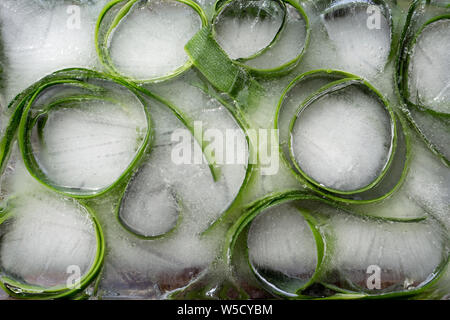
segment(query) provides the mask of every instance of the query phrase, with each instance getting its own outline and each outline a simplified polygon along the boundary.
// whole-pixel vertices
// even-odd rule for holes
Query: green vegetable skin
[[[245,6],[242,0],[201,1],[202,6],[191,0],[171,0],[171,5],[191,10],[199,20],[198,31],[185,45],[186,62],[165,74],[136,79],[122,72],[111,57],[110,44],[121,31],[120,26],[136,12],[148,5],[142,0],[112,0],[99,11],[95,31],[95,45],[100,71],[74,67],[47,74],[12,99],[6,111],[10,119],[0,122],[0,171],[4,180],[0,195],[0,227],[7,228],[15,216],[16,203],[24,203],[35,193],[20,192],[10,181],[15,172],[7,169],[22,163],[40,191],[69,201],[88,213],[96,234],[96,252],[94,260],[77,288],[36,286],[0,267],[0,286],[12,297],[27,299],[41,299],[107,297],[110,292],[123,292],[114,272],[145,274],[144,278],[126,284],[131,288],[124,293],[136,298],[142,297],[135,287],[156,283],[160,291],[150,298],[207,298],[212,289],[219,299],[269,297],[293,299],[441,298],[450,292],[449,260],[450,182],[448,144],[450,133],[448,114],[413,101],[408,83],[414,45],[427,26],[450,17],[450,4],[444,1],[415,1],[410,5],[404,1],[256,0]],[[313,178],[294,154],[295,126],[307,108],[314,108],[316,101],[355,87],[377,101],[388,122],[389,145],[385,161],[368,183],[350,190],[335,188]],[[60,110],[80,110],[89,103],[110,104],[132,120],[132,113],[123,96],[134,101],[136,108],[145,119],[145,128],[138,134],[134,154],[128,165],[107,184],[94,187],[72,186],[57,181],[41,160],[35,146],[47,148],[45,133],[51,114]],[[166,146],[161,141],[167,130],[162,122],[172,120],[191,134],[203,154],[210,189],[216,190],[217,200],[226,193],[230,199],[213,208],[205,197],[203,207],[185,195],[180,184],[167,170],[176,170],[175,164],[146,182],[163,193],[165,187],[177,214],[171,225],[146,233],[129,215],[129,202],[142,179]],[[234,170],[240,174],[230,187],[228,164],[217,164],[216,155],[207,152],[207,139],[195,131],[195,122],[205,116],[206,111],[216,112],[244,137],[247,152],[244,164]],[[362,13],[380,13],[381,30],[386,34],[382,48],[370,48],[367,58],[358,56],[358,50],[367,50],[366,36],[359,34],[352,50],[357,53],[353,65],[346,64],[345,45],[329,31]],[[263,23],[272,19],[273,36],[248,54],[231,58],[221,34],[224,18]],[[277,174],[265,176],[263,155],[267,146],[259,144],[262,133],[254,134],[257,129],[277,130],[279,161]],[[142,267],[138,261],[120,265],[116,257],[127,250],[139,255],[149,249],[150,259],[187,266],[181,272],[152,270],[153,265]],[[183,236],[190,237],[212,252],[197,265],[171,252]],[[270,229],[285,221],[294,221],[302,234],[280,232],[280,237],[260,229],[271,215],[276,216]],[[277,264],[277,257],[259,256],[254,239],[258,239],[280,255],[286,266]],[[369,266],[381,269],[380,287],[368,287]],[[315,262],[287,272],[289,261],[309,259]],[[309,246],[296,251],[292,244]],[[327,59],[323,51],[332,52],[333,59]],[[218,107],[209,109],[202,105],[210,103]],[[295,39],[292,29],[302,36]],[[422,186],[430,192],[417,192]],[[284,59],[276,60],[281,51]],[[166,111],[170,118],[160,117]],[[190,231],[197,224],[202,226]]]

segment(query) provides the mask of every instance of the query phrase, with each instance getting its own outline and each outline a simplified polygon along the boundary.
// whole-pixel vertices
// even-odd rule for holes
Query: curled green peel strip
[[[444,226],[434,217],[420,218],[405,220],[364,216],[351,212],[334,202],[303,192],[295,190],[271,194],[254,202],[246,208],[243,214],[229,230],[227,234],[225,247],[223,253],[225,261],[232,267],[238,254],[245,254],[249,267],[263,288],[275,295],[290,299],[369,299],[409,297],[425,291],[439,280],[443,274],[449,261],[448,235]],[[412,289],[405,288],[401,290],[395,287],[377,291],[359,288],[351,283],[347,284],[337,284],[332,282],[329,273],[333,268],[334,256],[342,254],[336,251],[335,244],[337,240],[333,230],[333,225],[328,225],[328,220],[335,215],[345,215],[352,221],[358,219],[365,219],[375,223],[402,224],[420,224],[429,221],[439,227],[442,235],[442,251],[439,263],[433,272],[421,283]],[[293,203],[309,225],[316,243],[317,263],[314,272],[306,282],[299,282],[294,278],[276,279],[261,273],[254,267],[248,258],[249,248],[246,246],[238,250],[237,246],[238,240],[246,235],[253,220],[267,209],[286,203]],[[322,286],[322,293],[318,295],[310,295],[309,288]],[[330,210],[334,211],[331,213],[324,213]]]
[[[22,299],[43,300],[75,297],[83,291],[99,274],[102,268],[105,255],[105,243],[103,231],[96,215],[90,207],[74,199],[72,199],[77,205],[87,212],[90,219],[92,220],[95,231],[95,235],[97,247],[95,257],[93,262],[89,269],[83,277],[69,287],[67,286],[59,286],[47,288],[25,284],[21,281],[3,275],[0,279],[0,287],[11,296],[15,298]],[[5,223],[8,219],[14,215],[14,208],[12,207],[7,217],[1,218],[1,223]]]
[[[310,25],[308,17],[301,5],[297,1],[291,0],[272,0],[273,3],[278,6],[283,13],[281,24],[275,35],[268,45],[260,49],[254,54],[247,57],[238,58],[238,59],[232,61],[237,65],[248,71],[250,74],[260,77],[270,77],[283,75],[287,73],[297,66],[308,47],[310,39]],[[301,51],[292,59],[278,66],[270,68],[257,68],[251,66],[245,63],[266,53],[267,51],[276,46],[285,31],[288,20],[287,16],[288,14],[286,6],[291,6],[301,16],[305,23],[305,39]],[[218,0],[215,5],[215,12],[212,23],[212,38],[216,40],[216,33],[215,29],[221,15],[231,10],[232,12],[234,6],[239,6],[240,0]],[[262,7],[261,10],[253,14],[260,14],[269,8]],[[254,5],[265,2],[263,0],[252,1]],[[252,13],[250,9],[250,15]]]
[[[379,201],[388,197],[401,185],[406,175],[410,158],[410,144],[409,133],[402,117],[396,114],[392,109],[389,103],[371,84],[357,76],[345,72],[334,70],[314,70],[300,75],[293,80],[285,89],[279,101],[275,114],[274,128],[280,130],[280,152],[282,160],[288,165],[293,175],[309,188],[321,195],[333,200],[348,203],[369,203]],[[361,86],[375,95],[388,112],[393,133],[389,158],[387,163],[380,174],[366,187],[348,192],[332,189],[322,185],[307,176],[298,165],[292,153],[291,142],[288,136],[291,132],[299,111],[317,98],[350,85],[356,85]],[[306,88],[309,84],[313,84],[308,96],[301,98],[296,103],[301,106],[296,110],[286,110],[286,100],[291,98],[291,93],[295,95],[295,88]],[[290,124],[280,122],[285,112],[293,113],[287,117],[291,120]],[[288,132],[284,132],[285,128],[289,128]]]

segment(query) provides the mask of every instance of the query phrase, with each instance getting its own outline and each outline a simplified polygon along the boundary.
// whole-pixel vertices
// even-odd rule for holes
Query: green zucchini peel
[[[152,125],[146,102],[136,90],[126,82],[118,78],[87,69],[72,68],[58,71],[40,80],[20,94],[10,103],[9,107],[13,112],[4,135],[0,142],[0,168],[4,169],[8,160],[12,145],[17,135],[18,142],[24,163],[31,175],[42,184],[50,189],[66,196],[77,198],[90,198],[99,196],[111,190],[129,177],[146,151],[149,143],[152,138]],[[92,100],[109,101],[115,101],[102,96],[104,88],[88,83],[89,80],[106,81],[127,89],[140,103],[146,118],[147,127],[145,133],[133,158],[127,167],[114,182],[104,188],[92,189],[75,188],[59,185],[52,180],[40,166],[32,150],[31,141],[31,133],[34,125],[38,128],[39,136],[42,136],[42,130],[46,123],[45,116],[51,109],[70,106],[74,103]],[[61,86],[73,86],[90,92],[84,95],[72,94],[63,98],[59,98],[40,109],[33,108],[35,101],[47,90],[57,88]],[[120,109],[125,107],[119,104]]]

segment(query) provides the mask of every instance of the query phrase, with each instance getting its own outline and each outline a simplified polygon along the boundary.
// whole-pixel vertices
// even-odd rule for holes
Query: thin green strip
[[[211,26],[203,27],[186,45],[185,49],[191,59],[193,64],[208,80],[216,89],[229,95],[237,101],[243,106],[254,104],[261,95],[262,91],[262,87],[241,68],[233,63],[212,36]]]

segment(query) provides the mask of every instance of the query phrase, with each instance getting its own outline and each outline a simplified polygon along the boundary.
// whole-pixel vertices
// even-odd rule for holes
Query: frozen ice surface
[[[17,94],[36,81],[49,73],[63,68],[76,67],[92,67],[97,65],[97,56],[95,50],[94,32],[96,20],[103,6],[108,0],[100,0],[95,2],[61,1],[11,0],[1,0],[0,5],[1,39],[3,43],[3,49],[5,57],[4,70],[5,87],[0,90],[4,96],[4,100],[8,102]],[[78,5],[76,10],[70,9],[72,5]],[[79,8],[79,24],[77,13]]]
[[[183,185],[190,181],[197,184],[195,188],[199,188],[204,194],[204,199],[208,199],[212,203],[212,199],[220,199],[220,195],[226,196],[226,202],[217,201],[217,208],[226,208],[237,194],[245,178],[249,156],[249,152],[245,135],[243,131],[227,109],[215,99],[204,93],[193,85],[188,84],[190,74],[186,74],[186,76],[169,84],[153,86],[152,91],[166,97],[182,111],[188,119],[197,123],[197,134],[203,134],[205,151],[212,151],[211,161],[216,161],[216,165],[220,174],[219,180],[213,183],[210,170],[206,165],[206,159],[202,159],[202,165],[197,165],[195,148],[192,143],[192,164],[175,165],[169,158],[169,163],[163,165],[170,167],[174,172],[188,171],[180,176],[181,177],[189,171],[192,175],[195,168],[201,168],[202,175],[206,179],[204,183],[189,178],[183,179]],[[173,123],[172,116],[165,111],[166,116],[160,121],[155,120],[156,131],[165,132],[164,141],[171,140],[171,136],[176,129],[185,129],[179,122]],[[211,217],[218,215],[220,210],[210,210]],[[173,140],[170,148],[180,144]],[[151,116],[160,117],[154,113],[158,111],[155,107]],[[204,185],[206,190],[201,190]],[[176,172],[173,179],[180,179],[175,177]],[[160,152],[155,149],[155,153]],[[188,197],[196,196],[192,194]]]
[[[144,214],[165,206],[170,209],[163,212],[166,216],[159,221],[166,226],[173,225],[175,215],[173,199],[177,199],[177,208],[181,217],[179,224],[173,232],[163,238],[154,240],[141,240],[124,230],[113,216],[114,214],[104,205],[100,206],[101,220],[106,229],[106,240],[111,249],[107,256],[105,272],[100,287],[106,296],[115,294],[136,296],[149,295],[154,297],[176,288],[182,287],[194,279],[208,267],[217,252],[217,246],[220,241],[214,233],[211,238],[201,238],[200,233],[219,217],[235,197],[245,176],[246,165],[221,165],[221,177],[215,183],[206,163],[196,164],[175,164],[172,160],[172,150],[178,142],[172,140],[173,131],[186,128],[168,108],[152,100],[150,104],[155,133],[153,148],[145,162],[138,170],[128,188],[127,197],[133,201],[125,201],[120,216],[131,214],[127,218],[133,215],[133,224],[148,228],[135,230],[141,232],[161,227],[153,224],[153,219]],[[237,125],[222,106],[202,93],[197,89],[181,81],[160,86],[158,93],[170,97],[188,115],[196,115],[195,119],[203,120],[204,130],[216,123],[220,123],[219,129],[237,129]],[[195,145],[191,135],[188,145]],[[171,199],[167,204],[164,200],[168,197]]]
[[[269,0],[247,1],[238,0],[230,3],[220,12],[215,21],[215,29],[217,41],[231,59],[246,58],[251,56],[270,45],[283,23],[283,11],[281,7],[277,2]]]
[[[435,111],[446,113],[450,113],[450,19],[443,19],[432,23],[426,26],[420,34],[415,45],[412,50],[408,73],[409,74],[408,87],[410,95],[409,99],[414,103],[424,106]]]
[[[428,213],[438,217],[445,224],[447,228],[450,228],[450,169],[442,163],[437,157],[428,150],[422,142],[416,139],[413,151],[413,158],[410,165],[410,169],[408,175],[404,188],[408,194],[410,201],[419,206]]]
[[[183,229],[187,226],[198,233],[202,231],[211,223],[215,220],[226,207],[228,202],[232,199],[224,184],[214,185],[209,168],[205,165],[192,165],[188,164],[176,165],[171,162],[171,146],[155,148],[145,165],[141,167],[139,173],[131,183],[131,188],[127,191],[134,193],[128,196],[135,200],[125,203],[136,211],[149,212],[146,205],[147,199],[159,200],[158,193],[161,188],[172,189],[175,196],[180,199],[180,213],[184,219],[179,227]],[[155,210],[159,207],[165,205],[154,201],[149,209]],[[143,220],[142,224],[150,223],[149,216],[140,215]],[[174,212],[166,212],[167,216],[164,218],[173,221]],[[173,205],[166,204],[173,210]],[[132,209],[126,208],[125,212]],[[158,186],[159,190],[154,187]]]
[[[443,260],[445,249],[445,231],[434,219],[429,219],[419,222],[383,222],[338,214],[333,215],[329,223],[336,240],[333,247],[333,258],[328,266],[339,274],[337,281],[346,279],[367,291],[367,271],[370,266],[376,266],[380,268],[381,288],[392,286],[398,290],[403,290],[415,287],[428,280],[433,273]]]
[[[134,186],[143,190],[130,193],[145,210],[134,210],[137,225],[153,232],[155,215],[146,220],[138,214],[148,211],[158,214],[166,213],[159,230],[167,230],[175,221],[174,194],[181,199],[182,219],[178,228],[168,236],[157,240],[142,240],[131,234],[120,225],[116,216],[115,199],[108,198],[91,201],[100,217],[108,249],[99,288],[99,297],[163,298],[165,292],[184,286],[208,268],[219,252],[222,234],[214,232],[210,237],[200,238],[198,233],[215,220],[235,196],[242,182],[246,166],[221,165],[221,178],[215,184],[206,165],[170,167],[171,133],[182,126],[167,108],[150,104],[156,132],[155,147],[140,174],[145,177]],[[16,94],[41,77],[59,68],[80,66],[95,67],[98,63],[93,44],[93,30],[99,13],[107,0],[89,1],[1,0],[0,4],[1,34],[7,60],[3,61],[6,79],[1,90],[3,107]],[[84,273],[93,261],[89,250],[95,250],[92,225],[69,201],[44,193],[45,197],[27,199],[19,209],[24,218],[1,225],[0,230],[16,234],[22,230],[29,231],[27,243],[16,244],[2,240],[0,248],[2,271],[30,283],[47,285],[64,284],[68,275],[64,267],[68,263],[81,265]],[[338,254],[332,265],[340,271],[340,275],[365,288],[366,271],[369,263],[380,264],[383,286],[393,280],[400,287],[419,284],[439,261],[441,245],[440,230],[432,223],[377,224],[370,221],[360,221],[352,217],[345,221],[334,220],[329,223],[339,235]],[[264,82],[269,92],[258,107],[248,110],[252,126],[270,128],[277,101],[283,89],[294,76],[304,71],[319,68],[337,68],[368,77],[383,94],[392,96],[392,69],[381,73],[389,52],[389,32],[386,19],[382,17],[381,30],[368,30],[365,25],[367,16],[362,7],[330,20],[317,20],[317,15],[309,15],[310,20],[314,25],[311,46],[299,67],[288,76]],[[106,125],[134,119],[118,109],[105,104],[96,111],[81,106],[76,110],[60,109],[53,114],[46,127],[48,142],[61,154],[52,154],[46,163],[44,154],[36,154],[40,161],[59,182],[79,184],[86,177],[92,186],[107,184],[126,161],[125,155],[90,162],[106,172],[113,166],[115,171],[100,177],[74,174],[86,159],[119,152],[124,145],[127,157],[132,150],[127,141],[103,145],[102,149],[89,148],[66,154],[58,144],[79,129],[97,135],[93,137],[84,132],[80,141],[88,148],[93,141],[112,142],[119,131],[121,138],[136,142],[137,133],[120,126],[114,130]],[[310,230],[299,213],[281,206],[262,214],[252,225],[253,232],[259,227],[261,232],[250,234],[263,241],[254,243],[263,268],[274,269],[293,277],[311,276],[317,260],[314,241]],[[448,170],[425,146],[415,151],[405,184],[390,198],[374,204],[369,214],[413,218],[429,213],[437,216],[449,227],[449,209]],[[177,85],[173,82],[162,85],[161,94],[178,105],[193,119],[202,119],[205,128],[235,128],[236,124],[221,105],[187,86],[184,77]],[[276,66],[295,57],[302,49],[304,38],[304,22],[297,13],[286,27],[276,45],[260,57],[246,63],[251,66],[261,68]],[[140,18],[137,13],[125,18],[114,35],[112,43],[130,26],[122,58],[132,51],[142,52],[151,44],[142,42],[141,36],[148,37],[152,28],[138,28],[136,23]],[[264,196],[267,192],[301,187],[295,180],[286,178],[289,173],[282,175],[258,178],[244,197]],[[11,179],[8,175],[19,170],[10,164],[3,178],[2,198],[8,193],[29,192],[38,183],[29,176]],[[420,118],[420,125],[433,140],[443,146],[449,145],[444,125],[425,116]],[[141,66],[161,63],[170,51],[138,56],[137,64],[129,67],[131,72],[147,76],[149,71]],[[66,28],[68,4],[79,4],[81,9],[81,29],[74,30]],[[283,115],[286,124],[306,95],[300,94],[300,99],[295,95]],[[69,243],[47,243],[46,232],[79,241],[78,245],[70,247]],[[186,33],[179,26],[192,26],[187,14],[171,24],[179,31],[170,35],[178,39]],[[35,246],[36,239],[53,253],[39,251]],[[73,249],[81,250],[72,257],[54,252],[68,252]],[[318,23],[325,22],[325,27],[317,34]],[[212,8],[212,0],[198,0]],[[183,49],[178,66],[186,60]],[[446,44],[438,43],[431,50],[443,48]],[[334,124],[330,115],[319,115]],[[373,157],[373,164],[382,163],[382,159]],[[375,124],[373,118],[365,125],[369,128]],[[52,171],[51,164],[55,164],[62,170]],[[434,87],[425,90],[424,95],[433,93]],[[95,119],[105,120],[103,124],[91,122]],[[35,265],[30,264],[29,256],[37,261]],[[340,41],[349,35],[352,41]],[[14,151],[12,157],[17,160],[18,153]],[[362,172],[367,179],[371,172]],[[415,148],[421,141],[413,141]]]
[[[346,88],[324,95],[301,110],[292,130],[292,151],[299,166],[308,176],[326,187],[345,191],[356,190],[366,186],[375,180],[385,167],[390,155],[392,134],[391,129],[391,124],[388,113],[379,99],[366,93],[359,87],[352,85]]]
[[[228,150],[224,144],[224,149],[216,151],[216,160],[219,154],[223,155],[224,162],[218,164],[220,175],[218,181],[214,182],[211,172],[197,142],[189,132],[167,107],[153,104],[151,113],[155,127],[155,138],[154,147],[144,165],[140,170],[134,181],[140,187],[133,187],[139,195],[134,196],[137,202],[142,203],[140,198],[149,196],[149,190],[155,191],[155,183],[162,188],[169,188],[179,200],[184,223],[194,223],[191,227],[199,232],[219,217],[222,212],[229,206],[237,194],[244,179],[246,172],[248,154],[244,152],[244,163],[225,163]],[[204,137],[207,137],[207,130],[212,128],[225,137],[227,128],[237,133],[235,142],[240,146],[246,147],[246,142],[244,134],[225,108],[215,100],[210,98],[194,87],[179,82],[167,89],[166,93],[175,91],[179,94],[171,96],[178,107],[201,123],[203,130]],[[182,144],[191,150],[191,157],[187,163],[175,163],[173,159],[173,152]],[[187,135],[189,141],[184,141],[173,134],[182,129]],[[200,159],[195,155],[201,155]]]
[[[335,79],[323,75],[303,80],[297,83],[289,89],[284,98],[278,116],[278,126],[280,138],[280,145],[282,146],[286,156],[288,157],[289,152],[288,147],[290,137],[289,130],[289,125],[292,118],[295,114],[298,108],[305,100],[309,96],[321,88]]]
[[[210,238],[202,239],[197,233],[194,222],[182,224],[169,236],[154,240],[142,240],[131,234],[120,225],[115,215],[116,208],[108,202],[100,204],[96,207],[105,233],[105,239],[109,249],[106,254],[104,271],[101,276],[99,291],[99,296],[110,297],[128,297],[140,298],[147,296],[154,298],[161,298],[161,294],[185,286],[196,278],[209,267],[216,254],[218,241]],[[186,223],[186,211],[181,221]]]
[[[421,132],[426,138],[434,147],[441,154],[448,159],[450,159],[450,143],[449,124],[448,118],[432,115],[425,111],[419,110],[414,109],[416,108],[411,108],[409,111],[412,118],[415,124]]]
[[[448,228],[450,225],[450,172],[440,159],[429,150],[417,135],[411,135],[412,142],[406,175],[403,181],[392,195],[382,201],[366,204],[351,205],[352,210],[362,214],[388,218],[405,219],[413,219],[426,217],[430,214],[439,218]]]
[[[109,46],[112,62],[121,73],[132,78],[142,80],[165,76],[171,73],[188,62],[188,57],[184,49],[185,45],[202,26],[200,17],[192,8],[185,4],[171,0],[155,0],[147,2],[139,1],[133,6],[128,14],[124,17],[111,35]]]
[[[199,4],[203,9],[204,10],[206,15],[211,19],[215,12],[215,5],[217,1],[218,0],[196,0],[195,2]]]
[[[282,204],[265,210],[252,222],[249,230],[247,243],[249,251],[249,258],[253,265],[260,271],[268,270],[273,272],[277,271],[287,276],[307,280],[311,277],[315,270],[317,259],[316,244],[311,230],[305,219],[296,207],[291,204]]]
[[[1,206],[5,205],[11,215],[0,226],[1,239],[0,244],[0,271],[3,276],[7,276],[24,284],[46,287],[57,286],[66,286],[68,279],[78,267],[82,278],[93,265],[97,252],[97,243],[94,223],[88,211],[74,200],[65,198],[50,192],[40,185],[27,171],[17,148],[14,147],[6,170],[2,177],[0,195],[2,201]]]

